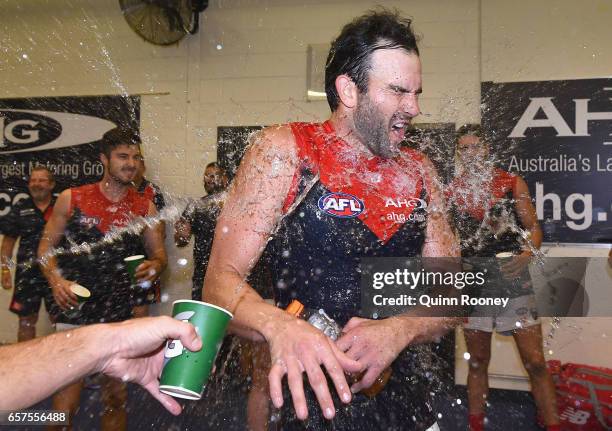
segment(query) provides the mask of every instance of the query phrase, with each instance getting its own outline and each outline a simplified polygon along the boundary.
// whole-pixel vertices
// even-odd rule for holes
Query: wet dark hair
[[[112,151],[117,147],[123,145],[132,145],[140,147],[141,141],[138,132],[134,130],[120,128],[118,127],[106,132],[103,137],[100,152],[109,158]]]
[[[332,42],[326,63],[325,76],[325,87],[328,103],[332,111],[336,110],[339,104],[339,97],[335,85],[336,78],[346,73],[356,85],[360,92],[367,93],[368,73],[371,67],[370,61],[372,53],[380,49],[403,49],[409,53],[419,55],[417,44],[417,39],[411,27],[412,21],[399,15],[399,11],[392,11],[382,8],[378,8],[359,17],[344,26],[339,36]]]
[[[212,168],[219,168],[218,162],[214,161],[206,165],[205,169]]]

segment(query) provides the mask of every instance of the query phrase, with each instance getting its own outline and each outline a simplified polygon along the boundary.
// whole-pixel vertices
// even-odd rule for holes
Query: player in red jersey
[[[148,258],[136,270],[136,278],[141,282],[153,283],[165,267],[167,259],[159,229],[155,226],[144,225],[144,229],[123,229],[139,218],[157,215],[153,202],[141,195],[131,186],[135,175],[139,156],[139,138],[132,132],[119,129],[114,129],[104,135],[100,157],[105,169],[104,176],[100,182],[66,190],[60,194],[52,216],[45,228],[39,247],[39,257],[42,261],[43,272],[52,288],[55,301],[64,310],[77,305],[77,298],[70,288],[75,282],[90,290],[92,296],[83,304],[79,315],[62,314],[58,316],[57,330],[64,330],[79,326],[103,322],[118,322],[132,317],[132,287],[122,259],[133,254],[139,243],[139,236],[143,234]],[[127,418],[125,408],[127,393],[125,383],[114,379],[105,379],[102,392],[105,407],[102,419],[102,429],[125,430]],[[65,388],[54,397],[53,408],[74,414],[78,405],[82,385],[81,380]],[[60,253],[54,252],[56,246],[61,246]]]
[[[463,257],[493,257],[502,252],[509,252],[513,254],[512,260],[501,267],[504,284],[490,288],[488,293],[493,296],[510,298],[509,305],[495,316],[473,314],[464,326],[464,333],[469,354],[468,389],[470,427],[471,431],[480,431],[484,428],[485,407],[488,390],[488,369],[491,353],[491,341],[492,331],[513,336],[530,379],[534,398],[540,413],[549,430],[558,429],[559,420],[556,405],[554,384],[547,370],[543,350],[541,325],[538,317],[528,265],[534,250],[541,246],[542,234],[526,183],[521,177],[493,166],[490,159],[488,145],[482,138],[480,125],[465,125],[457,131],[457,172],[446,193],[460,238]]]

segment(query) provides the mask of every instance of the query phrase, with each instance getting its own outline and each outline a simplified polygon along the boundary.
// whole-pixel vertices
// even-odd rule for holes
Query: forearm
[[[53,255],[49,253],[49,243],[43,238],[39,245],[38,253],[38,257],[40,261],[40,269],[44,276],[51,284],[60,279],[63,279],[58,269],[57,258]]]
[[[147,259],[158,263],[160,266],[160,273],[164,271],[167,266],[167,261],[168,261],[166,252],[162,247],[154,252],[152,256]]]
[[[174,237],[175,243],[178,247],[182,247],[186,246],[189,242],[191,237],[191,228],[190,223],[183,219],[181,219],[175,223],[175,233]]]
[[[432,342],[438,340],[450,330],[462,323],[462,319],[457,317],[425,317],[407,313],[390,318],[396,320],[400,329],[400,336],[403,341],[405,348],[409,345]]]
[[[22,409],[32,405],[88,374],[98,371],[99,366],[110,352],[106,351],[113,343],[110,329],[105,325],[94,325],[71,331],[59,333],[26,342],[0,347],[0,382],[0,410]]]
[[[537,223],[534,223],[529,230],[529,235],[528,242],[526,245],[525,251],[532,252],[532,247],[536,249],[540,249],[543,237],[541,229]]]
[[[293,318],[288,313],[264,301],[250,285],[238,274],[234,272],[225,272],[218,275],[213,273],[207,273],[204,292],[204,301],[218,305],[232,312],[234,316],[229,327],[231,333],[256,341],[268,340],[275,332],[274,324]]]

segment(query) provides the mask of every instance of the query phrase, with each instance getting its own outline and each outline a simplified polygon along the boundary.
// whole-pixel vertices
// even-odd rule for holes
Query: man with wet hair
[[[53,302],[48,283],[41,272],[37,260],[37,251],[41,235],[45,224],[52,214],[55,198],[52,193],[55,186],[54,174],[46,167],[42,165],[33,167],[28,183],[29,196],[13,206],[9,214],[2,218],[0,229],[3,235],[1,252],[2,270],[2,288],[9,290],[13,286],[9,262],[12,260],[13,251],[16,241],[20,238],[19,247],[17,253],[17,265],[15,271],[15,287],[9,310],[19,316],[18,341],[26,341],[36,337],[36,325],[41,304],[44,299],[46,311],[52,315],[55,308]]]
[[[139,282],[153,283],[166,266],[167,259],[159,229],[154,225],[143,224],[140,228],[133,225],[139,218],[153,216],[157,213],[153,202],[135,191],[133,182],[138,164],[140,139],[134,131],[116,128],[106,133],[103,138],[100,157],[104,168],[104,176],[100,182],[68,189],[61,193],[41,239],[38,252],[44,274],[52,288],[55,301],[65,312],[57,316],[56,330],[61,331],[95,323],[124,321],[132,316],[132,295],[130,279],[122,259],[135,254],[139,242],[138,235],[143,234],[148,258],[137,267],[135,275]],[[127,394],[125,383],[114,379],[105,379],[102,389],[102,396],[105,406],[102,418],[102,429],[125,430],[127,419],[125,409]],[[67,411],[73,416],[79,403],[82,381],[77,381],[56,394],[53,400],[53,409]],[[77,283],[92,292],[90,298],[79,306],[76,296],[70,287]],[[61,252],[57,254],[58,245]]]
[[[192,278],[192,299],[201,301],[204,278],[212,246],[213,238],[218,216],[222,205],[222,193],[228,185],[228,179],[226,173],[216,162],[210,162],[204,170],[203,183],[207,195],[189,203],[186,207],[180,218],[175,224],[175,244],[179,247],[184,247],[189,244],[190,238],[194,236],[193,257],[194,270]]]
[[[219,219],[205,284],[204,299],[230,309],[234,314],[232,331],[268,343],[271,357],[270,393],[273,404],[282,409],[280,421],[283,429],[302,429],[308,416],[308,428],[438,430],[429,400],[428,385],[417,351],[427,352],[427,344],[458,323],[456,319],[420,317],[418,309],[386,319],[372,320],[361,317],[359,260],[366,257],[459,256],[458,244],[443,211],[443,198],[434,167],[425,155],[400,145],[412,118],[419,114],[418,98],[421,91],[421,64],[411,21],[384,9],[367,13],[346,25],[331,46],[326,68],[326,91],[332,114],[324,123],[293,123],[267,128],[254,137],[233,182]],[[345,328],[336,342],[284,310],[292,299],[297,299],[309,309],[322,309]],[[263,301],[244,279],[266,247],[271,258],[277,308]],[[371,399],[359,391],[370,387],[388,366],[394,370],[385,388]],[[350,387],[344,374],[363,373]],[[282,378],[287,375],[288,389],[283,392]],[[337,395],[329,390],[328,382],[334,384]],[[293,408],[286,401],[290,396]],[[416,205],[401,205],[409,201]]]

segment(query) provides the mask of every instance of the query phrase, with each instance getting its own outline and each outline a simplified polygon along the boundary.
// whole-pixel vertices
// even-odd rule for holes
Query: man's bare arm
[[[174,228],[175,228],[174,237],[175,244],[179,247],[185,247],[189,242],[192,235],[191,225],[189,221],[183,217],[176,221]]]
[[[525,182],[522,178],[518,177],[514,191],[515,205],[521,224],[529,231],[531,244],[534,248],[539,249],[541,245],[543,235],[537,219],[536,211],[533,205],[527,184]]]
[[[53,291],[54,298],[60,307],[66,308],[71,304],[76,304],[77,300],[75,295],[70,289],[71,282],[63,278],[58,269],[56,256],[51,252],[59,244],[64,235],[64,231],[70,215],[71,190],[67,189],[60,194],[53,209],[51,217],[45,226],[38,248],[38,256],[42,273],[48,281]]]
[[[159,392],[159,376],[163,363],[163,345],[167,339],[180,339],[184,346],[192,350],[201,349],[201,342],[192,325],[164,316],[164,317],[136,319],[120,323],[92,325],[67,332],[58,333],[21,343],[0,347],[0,382],[0,410],[12,410],[26,408],[90,373],[102,372],[115,378],[127,379],[143,386],[173,414],[180,414],[181,406],[169,396]]]
[[[253,339],[263,338],[269,343],[272,365],[269,375],[270,395],[275,407],[281,408],[283,401],[281,381],[286,374],[297,417],[304,420],[308,415],[303,386],[303,372],[307,373],[309,382],[315,393],[325,417],[331,419],[336,413],[322,367],[327,370],[343,402],[350,402],[351,396],[344,374],[344,370],[352,372],[361,370],[360,364],[350,359],[338,349],[332,341],[313,327],[280,309],[265,302],[245,281],[247,275],[257,262],[282,216],[282,207],[298,165],[294,139],[289,126],[265,129],[255,140],[242,162],[218,220],[210,259],[204,285],[204,299],[232,311],[234,315],[232,326],[236,332],[250,335]]]
[[[9,236],[5,234],[2,238],[2,244],[0,253],[1,271],[2,278],[1,279],[2,287],[7,290],[12,288],[12,279],[10,267],[12,266],[11,264],[14,247],[17,239],[16,237]]]
[[[204,299],[232,311],[235,315],[232,324],[252,329],[265,337],[265,326],[272,317],[285,317],[286,313],[267,303],[245,281],[248,274],[259,259],[273,231],[281,218],[283,201],[289,190],[294,173],[297,167],[297,158],[289,130],[283,127],[266,129],[254,137],[251,146],[245,155],[235,178],[231,185],[225,202],[217,222],[212,250],[204,285]]]
[[[167,265],[167,254],[165,249],[164,240],[162,233],[163,226],[159,223],[145,229],[143,234],[147,258],[137,269],[135,275],[137,279],[152,281],[159,277]],[[147,217],[155,217],[157,214],[156,206],[150,201]]]

